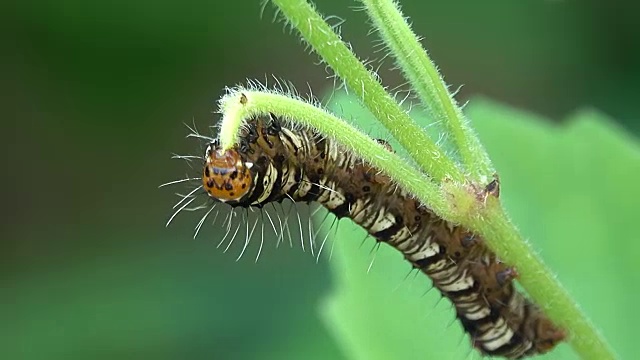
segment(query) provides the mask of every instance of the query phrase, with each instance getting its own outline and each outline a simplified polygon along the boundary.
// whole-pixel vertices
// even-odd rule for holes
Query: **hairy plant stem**
[[[358,96],[380,122],[384,124],[430,177],[410,166],[396,155],[386,150],[357,130],[324,110],[303,101],[281,94],[241,89],[233,90],[220,100],[220,110],[224,117],[220,137],[223,147],[228,148],[235,144],[239,127],[243,121],[252,116],[271,112],[288,120],[313,127],[322,134],[335,139],[378,168],[419,199],[445,220],[460,224],[482,235],[489,247],[505,262],[517,268],[520,275],[519,281],[534,301],[544,308],[550,318],[569,332],[569,343],[583,359],[615,359],[615,354],[606,341],[550,271],[525,241],[510,221],[496,198],[479,199],[476,190],[486,184],[477,182],[478,178],[472,174],[471,181],[467,181],[453,160],[446,157],[391,97],[376,79],[355,56],[309,3],[304,0],[272,0],[290,23]],[[448,128],[460,149],[464,163],[477,175],[486,176],[492,169],[486,153],[475,135],[465,123],[459,109],[446,89],[438,72],[425,53],[421,60],[413,64],[411,50],[395,49],[396,46],[418,46],[416,38],[391,0],[361,0],[376,13],[372,15],[378,31],[398,31],[383,37],[399,62],[407,62],[403,70],[417,89],[423,88],[423,101],[428,102],[436,118],[448,119]],[[428,70],[417,70],[426,61]],[[385,17],[377,22],[375,17]]]
[[[321,57],[356,95],[369,110],[390,132],[430,176],[437,180],[448,178],[461,183],[465,181],[463,174],[452,159],[448,158],[409,116],[384,88],[377,79],[365,66],[347,46],[329,24],[315,11],[314,7],[305,0],[271,0],[285,16],[289,24],[298,31],[302,37]]]
[[[554,322],[569,332],[569,343],[577,354],[584,359],[616,359],[615,353],[604,337],[581,309],[571,296],[531,247],[522,237],[508,218],[497,200],[488,198],[487,205],[481,212],[481,216],[468,219],[470,228],[477,229],[483,235],[488,246],[506,263],[515,265],[520,275],[518,281],[527,292]]]
[[[428,109],[434,121],[438,121],[443,123],[448,133],[452,138],[463,164],[471,179],[486,184],[495,172],[488,154],[475,135],[471,127],[467,125],[467,121],[462,111],[449,91],[441,75],[407,22],[398,5],[392,0],[360,0],[363,4],[377,31],[396,60],[397,65],[409,82],[412,90],[418,94],[422,104]]]
[[[410,192],[426,200],[430,207],[439,214],[448,217],[454,216],[449,205],[443,197],[439,187],[421,172],[411,166],[396,154],[387,150],[368,136],[325,110],[304,101],[282,94],[239,88],[235,88],[219,100],[219,111],[223,116],[221,124],[219,139],[223,148],[227,149],[232,147],[236,144],[239,130],[245,120],[258,115],[266,115],[272,113],[286,121],[297,123],[315,129],[321,134],[337,141],[357,154],[364,160],[381,169],[386,169],[391,173],[404,175],[393,179]]]
[[[245,120],[255,116],[273,114],[287,121],[316,129],[321,134],[337,141],[388,175],[397,183],[431,208],[436,214],[449,221],[460,224],[482,235],[488,245],[503,261],[516,267],[520,275],[519,282],[529,294],[547,313],[556,323],[570,331],[571,336],[569,341],[575,351],[585,359],[616,359],[605,340],[538,256],[510,222],[497,199],[491,196],[479,201],[477,189],[469,184],[460,185],[451,181],[445,181],[439,186],[394,153],[388,151],[365,134],[323,109],[302,100],[280,93],[240,88],[234,88],[219,100],[219,112],[223,115],[219,139],[223,148],[232,148],[237,142],[239,131]]]

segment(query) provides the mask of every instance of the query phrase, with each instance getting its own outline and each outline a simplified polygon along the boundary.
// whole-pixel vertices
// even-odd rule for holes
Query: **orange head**
[[[211,197],[224,202],[238,200],[249,192],[252,182],[252,177],[250,171],[253,164],[248,162],[244,162],[236,149],[225,150],[217,149],[210,144],[206,149],[205,158],[206,162],[204,166],[203,175],[203,187]]]

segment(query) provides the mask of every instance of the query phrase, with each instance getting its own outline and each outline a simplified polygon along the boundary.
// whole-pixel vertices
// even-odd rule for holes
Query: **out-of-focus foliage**
[[[225,86],[273,75],[292,81],[304,93],[308,81],[316,94],[323,94],[334,85],[315,56],[306,54],[296,38],[271,21],[272,9],[260,20],[260,1],[82,1],[34,0],[6,2],[0,12],[4,33],[0,105],[2,126],[0,140],[6,160],[0,180],[3,196],[0,249],[0,357],[11,359],[256,359],[305,358],[311,353],[334,359],[339,351],[316,315],[317,302],[333,287],[325,261],[318,264],[298,247],[274,249],[275,239],[268,239],[258,264],[251,255],[235,262],[239,249],[235,247],[225,253],[215,247],[225,233],[218,227],[206,226],[196,241],[190,239],[199,216],[184,213],[167,230],[163,226],[182,187],[157,190],[159,184],[199,172],[169,158],[172,153],[201,154],[199,143],[183,139],[187,132],[183,124],[195,122],[203,132],[218,119],[210,114]],[[402,0],[403,7],[450,85],[466,84],[459,96],[462,101],[478,93],[558,119],[584,104],[604,110],[631,131],[638,130],[637,94],[640,77],[637,16],[636,1],[499,1],[491,2]],[[481,133],[503,176],[506,202],[518,224],[532,240],[543,241],[547,235],[530,232],[561,228],[567,219],[548,216],[545,226],[525,208],[512,205],[511,194],[527,194],[534,203],[546,189],[520,191],[523,162],[501,162],[500,157],[517,155],[494,147],[485,130]],[[317,1],[322,13],[344,17],[343,34],[362,58],[382,58],[382,53],[374,53],[363,12],[353,12],[343,0]],[[555,252],[544,249],[542,254],[622,353],[619,342],[633,333],[616,333],[588,302],[554,260]],[[633,197],[610,198],[600,182],[594,182],[590,193],[594,199],[627,208]],[[634,237],[610,237],[616,258],[633,256]],[[610,256],[595,262],[580,262],[581,248],[574,257],[586,273],[619,264]],[[380,68],[384,82],[392,87],[403,81],[387,59]],[[585,235],[575,222],[570,229],[579,229],[557,246],[578,242]],[[444,301],[436,307],[425,301],[427,316],[441,316]],[[606,215],[625,225],[637,212]],[[569,208],[574,200],[560,193],[556,200]],[[633,276],[633,269],[619,269],[615,279]],[[622,307],[611,307],[611,321],[617,321]],[[631,309],[632,293],[615,294],[627,300]],[[586,169],[584,178],[598,179]],[[376,262],[372,271],[385,268]],[[627,170],[612,166],[609,172]],[[557,186],[553,178],[547,187]]]
[[[559,127],[536,116],[477,98],[466,109],[494,161],[502,182],[502,199],[513,220],[530,241],[623,358],[631,357],[635,352],[633,324],[640,319],[636,313],[628,310],[633,307],[633,294],[640,292],[640,280],[634,268],[640,254],[635,215],[640,204],[640,188],[636,185],[640,172],[640,145],[625,134],[608,118],[594,111],[581,111]],[[440,359],[462,359],[471,350],[468,339],[461,340],[463,331],[448,300],[442,300],[439,292],[431,287],[424,275],[413,272],[400,253],[385,245],[372,253],[373,240],[360,246],[364,231],[349,224],[341,227],[336,237],[336,259],[331,264],[337,280],[335,292],[324,307],[325,322],[350,358],[357,359],[409,358],[414,354],[428,354]],[[342,96],[337,99],[337,107],[348,113],[359,113],[363,111],[353,98]],[[576,359],[568,345],[564,344],[543,358],[551,359]]]

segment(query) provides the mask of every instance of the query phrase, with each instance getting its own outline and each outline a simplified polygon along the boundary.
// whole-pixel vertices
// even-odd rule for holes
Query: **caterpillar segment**
[[[286,199],[303,202],[317,201],[338,217],[349,217],[380,242],[384,242],[401,252],[412,265],[430,278],[443,295],[454,304],[457,316],[475,348],[485,355],[516,359],[548,352],[559,342],[565,339],[565,332],[558,327],[533,303],[515,288],[512,280],[517,277],[517,271],[503,263],[485,246],[481,237],[438,217],[426,206],[417,201],[385,175],[330,139],[324,138],[311,129],[285,126],[274,115],[257,117],[248,121],[241,131],[240,141],[236,147],[223,153],[214,141],[206,151],[203,183],[210,196],[234,206],[247,207],[260,207],[270,202]],[[487,186],[487,195],[498,196],[499,189],[497,181]],[[394,151],[385,141],[379,141],[388,151]]]

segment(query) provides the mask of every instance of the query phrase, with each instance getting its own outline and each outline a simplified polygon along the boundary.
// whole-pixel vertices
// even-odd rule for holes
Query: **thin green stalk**
[[[230,94],[221,101],[221,110],[230,125],[223,125],[221,136],[224,144],[231,146],[238,127],[242,120],[254,115],[271,112],[290,120],[311,126],[347,146],[387,174],[445,219],[462,225],[483,235],[489,247],[502,259],[517,268],[521,275],[520,282],[534,300],[543,307],[554,322],[570,331],[569,343],[584,359],[615,359],[613,351],[564,289],[511,224],[496,199],[490,197],[485,204],[477,199],[453,161],[445,156],[408,116],[348,48],[334,31],[305,0],[272,0],[302,36],[358,96],[379,121],[383,123],[427,173],[440,182],[442,187],[438,187],[400,159],[338,119],[312,105],[293,100],[283,95],[244,91]],[[404,57],[406,73],[416,88],[423,88],[423,101],[433,106],[432,112],[448,120],[447,125],[461,151],[462,158],[476,180],[489,175],[492,171],[491,164],[473,132],[467,127],[459,109],[448,92],[434,65],[420,46],[397,8],[387,0],[361,0],[371,5],[392,6],[394,15],[378,14],[380,23],[377,27],[389,26],[390,32],[386,40],[397,58]],[[412,48],[419,53],[425,53],[414,64]],[[418,66],[426,69],[423,77],[417,70]],[[412,38],[407,49],[403,47],[407,38]],[[397,40],[398,50],[391,43]],[[422,81],[431,81],[425,86]],[[399,36],[392,29],[403,34]],[[482,150],[480,155],[473,153]]]
[[[450,206],[443,197],[439,187],[422,173],[410,165],[395,153],[389,151],[373,140],[367,135],[340,119],[325,110],[303,101],[283,94],[238,88],[233,90],[219,100],[219,112],[223,115],[221,123],[219,139],[223,148],[228,149],[232,147],[237,143],[239,130],[245,120],[255,116],[272,113],[288,121],[316,129],[319,133],[333,139],[353,151],[360,157],[379,169],[385,169],[385,173],[393,174],[392,179],[408,191],[416,195],[438,214],[447,218],[453,216]]]
[[[394,0],[360,0],[364,5],[377,30],[395,58],[402,71],[420,97],[423,104],[428,107],[435,119],[443,121],[448,131],[452,136],[464,164],[474,180],[492,177],[494,170],[486,151],[473,131],[466,123],[463,113],[449,92],[435,65],[419,42]],[[597,330],[552,273],[524,240],[520,236],[496,202],[482,218],[473,216],[463,219],[462,223],[484,235],[488,245],[504,262],[516,265],[522,275],[519,281],[532,297],[558,325],[571,330],[570,343],[576,352],[586,359],[615,359],[614,354],[604,338]]]
[[[336,140],[388,175],[402,187],[410,192],[444,219],[458,223],[482,235],[489,247],[504,261],[516,267],[521,275],[519,281],[534,301],[542,307],[553,321],[571,332],[569,342],[576,352],[584,359],[615,359],[615,355],[605,340],[562,286],[509,221],[497,200],[492,197],[487,198],[486,204],[479,202],[473,189],[447,181],[441,189],[435,184],[397,155],[385,149],[366,135],[325,110],[303,101],[283,94],[238,88],[233,90],[219,101],[219,110],[223,117],[220,130],[221,145],[227,150],[237,143],[239,130],[245,120],[254,116],[273,113],[287,121],[314,128],[321,134]]]
[[[506,263],[515,265],[520,275],[518,281],[533,299],[557,325],[569,331],[569,343],[574,350],[582,359],[603,360],[613,360],[617,358],[613,350],[606,340],[550,270],[522,237],[510,222],[497,201],[490,201],[482,216],[471,219],[471,227],[478,230],[483,236],[488,246]]]
[[[365,6],[366,10],[376,29],[394,57],[404,75],[409,81],[413,90],[418,94],[422,103],[430,112],[436,121],[441,121],[452,138],[463,163],[473,179],[485,184],[495,173],[488,154],[467,122],[463,113],[448,89],[441,75],[407,22],[398,5],[392,0],[360,0]]]
[[[448,182],[441,188],[435,184],[397,155],[385,149],[365,134],[325,110],[303,101],[283,94],[238,88],[233,90],[219,101],[219,111],[223,116],[220,131],[221,146],[229,149],[237,143],[239,130],[245,120],[254,116],[273,113],[287,121],[314,128],[321,134],[336,140],[381,170],[444,219],[458,223],[482,235],[488,245],[503,261],[516,267],[521,275],[519,281],[535,302],[541,306],[555,323],[570,331],[569,343],[583,359],[615,359],[614,353],[605,340],[559,282],[512,225],[496,199],[489,196],[485,205],[477,200],[476,195],[471,188]]]
[[[299,31],[302,37],[321,57],[359,98],[372,113],[390,132],[428,174],[437,180],[448,178],[460,183],[464,181],[464,175],[452,160],[448,158],[409,116],[383,87],[377,79],[358,59],[342,40],[315,10],[306,0],[271,0],[282,12],[290,24]]]

